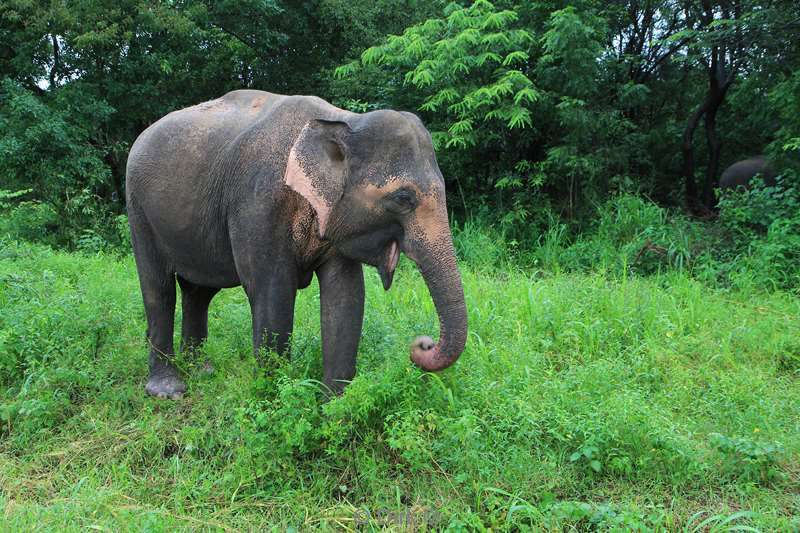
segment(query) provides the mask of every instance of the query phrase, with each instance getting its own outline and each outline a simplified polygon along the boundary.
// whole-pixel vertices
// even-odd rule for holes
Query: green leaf
[[[530,87],[526,87],[517,92],[514,98],[514,103],[518,105],[525,99],[528,103],[535,103],[539,98],[539,93]]]
[[[508,54],[502,62],[503,65],[506,66],[510,65],[515,62],[525,62],[530,58],[528,53],[518,50],[512,52]]]
[[[495,6],[487,0],[475,0],[473,4],[469,9],[470,12],[480,13],[481,11],[488,10],[494,10]]]
[[[502,60],[502,58],[499,54],[492,52],[484,52],[478,56],[476,61],[479,66],[483,66],[489,59],[499,64]]]
[[[501,80],[490,86],[490,90],[492,95],[495,100],[499,100],[499,97],[510,95],[513,91],[513,84],[508,80]]]
[[[438,107],[439,103],[438,103],[432,99],[429,98],[428,100],[421,105],[417,108],[423,111],[431,111],[431,112],[435,111]]]
[[[456,36],[453,40],[456,46],[466,49],[469,45],[473,45],[477,44],[480,40],[480,33],[477,29],[473,28],[469,28],[464,30]]]
[[[507,10],[504,11],[493,13],[487,16],[481,25],[481,29],[493,28],[494,29],[500,29],[506,26],[510,23],[518,19],[517,12]]]
[[[526,126],[532,126],[532,121],[530,111],[524,108],[517,107],[513,110],[508,122],[508,127],[512,129],[517,128],[523,128]]]
[[[448,28],[452,30],[457,29],[461,29],[467,27],[469,21],[469,17],[465,9],[462,9],[455,11],[448,16],[447,19]]]
[[[531,43],[535,41],[534,35],[527,30],[523,29],[516,29],[509,32],[508,33],[511,39],[518,45],[522,45]]]
[[[334,71],[334,77],[337,79],[343,79],[353,75],[359,70],[360,66],[360,62],[356,60],[341,66],[337,67]]]
[[[498,81],[503,82],[507,81],[512,83],[519,84],[525,86],[529,86],[534,84],[525,74],[518,70],[507,70],[504,74]]]
[[[447,148],[460,148],[465,149],[469,146],[465,138],[461,136],[455,136],[450,138],[447,142],[445,146]]]
[[[441,90],[436,96],[442,100],[440,101],[452,102],[459,98],[459,92],[454,88],[450,87]]]
[[[436,55],[443,56],[451,52],[454,47],[453,40],[454,39],[446,38],[436,41],[433,45],[433,50]]]
[[[453,134],[462,134],[473,130],[472,120],[468,119],[463,119],[451,125],[448,131]]]
[[[446,144],[449,137],[448,132],[438,131],[431,132],[432,141],[434,149],[438,150]]]
[[[459,102],[454,103],[448,107],[448,111],[452,113],[458,114],[462,114],[470,110],[471,108],[468,98],[464,98]]]
[[[430,85],[434,82],[434,77],[431,71],[426,69],[419,71],[415,71],[412,73],[411,82],[414,85],[418,87],[424,87]]]
[[[408,55],[414,58],[418,59],[424,56],[425,52],[428,47],[426,42],[422,38],[416,37],[418,38],[413,39],[410,44],[406,46],[405,51]]]
[[[510,40],[507,34],[503,32],[498,32],[485,35],[481,38],[481,42],[484,44],[495,47],[503,46],[507,46],[510,44]]]
[[[383,47],[379,46],[371,47],[367,49],[363,52],[361,56],[361,60],[365,65],[376,64],[381,64],[385,57],[385,53]]]
[[[440,32],[445,26],[444,22],[440,19],[433,19],[433,18],[425,21],[420,27],[421,30],[427,34],[432,34]]]

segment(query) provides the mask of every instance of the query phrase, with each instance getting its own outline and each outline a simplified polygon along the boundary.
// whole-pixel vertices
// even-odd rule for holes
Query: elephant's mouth
[[[391,287],[395,270],[398,263],[400,251],[397,241],[391,240],[382,255],[382,258],[378,266],[378,270],[385,290],[387,290]]]

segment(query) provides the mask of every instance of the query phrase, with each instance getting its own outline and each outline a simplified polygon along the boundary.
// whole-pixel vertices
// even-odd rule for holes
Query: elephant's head
[[[305,125],[291,148],[285,179],[288,186],[306,198],[315,211],[319,236],[339,254],[377,267],[385,289],[389,290],[401,251],[418,265],[432,296],[440,320],[440,340],[437,345],[427,337],[418,337],[412,344],[411,360],[424,370],[433,371],[446,368],[456,361],[465,347],[467,332],[466,306],[449,227],[445,198],[444,182],[436,161],[431,136],[414,114],[383,110],[360,115],[343,112],[329,119],[314,119]]]

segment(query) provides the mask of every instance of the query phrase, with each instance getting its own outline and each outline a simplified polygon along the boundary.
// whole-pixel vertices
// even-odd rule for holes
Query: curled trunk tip
[[[467,314],[463,290],[451,240],[448,235],[445,246],[436,253],[426,250],[416,255],[418,264],[435,305],[440,322],[440,339],[436,344],[430,336],[419,336],[412,341],[410,353],[412,362],[425,371],[439,371],[451,366],[459,357],[465,348],[467,336]]]

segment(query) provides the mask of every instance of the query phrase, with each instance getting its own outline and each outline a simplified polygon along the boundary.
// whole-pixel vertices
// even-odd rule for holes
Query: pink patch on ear
[[[316,212],[317,216],[320,238],[324,237],[326,224],[330,214],[331,208],[313,186],[310,177],[302,168],[296,152],[294,145],[290,151],[285,173],[284,180],[287,186],[305,198]],[[303,137],[305,130],[301,134],[299,138]]]

